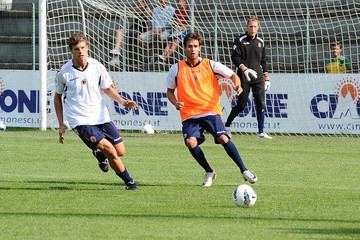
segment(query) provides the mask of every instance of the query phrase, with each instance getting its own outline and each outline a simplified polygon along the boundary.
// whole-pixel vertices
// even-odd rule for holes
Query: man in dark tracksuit
[[[256,106],[257,111],[258,133],[259,138],[270,139],[273,138],[264,132],[264,120],[265,116],[264,112],[265,106],[265,93],[270,87],[270,83],[266,65],[264,41],[256,35],[259,29],[259,21],[257,17],[253,16],[248,19],[247,26],[247,32],[239,37],[235,39],[231,58],[237,69],[237,73],[241,79],[241,84],[243,91],[238,97],[237,104],[231,111],[226,121],[225,126],[228,130],[232,122],[239,113],[243,111],[248,100],[250,89],[251,88]]]

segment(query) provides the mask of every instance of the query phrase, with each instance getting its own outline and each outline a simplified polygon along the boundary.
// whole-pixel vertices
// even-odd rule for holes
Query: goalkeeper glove
[[[269,90],[271,86],[270,81],[265,81],[265,91],[268,91]]]
[[[263,78],[265,82],[265,91],[268,91],[270,88],[271,87],[269,74],[266,72],[265,72],[263,76]]]
[[[257,78],[257,72],[252,69],[249,69],[249,68],[245,70],[244,72],[245,78],[249,81],[258,79]]]

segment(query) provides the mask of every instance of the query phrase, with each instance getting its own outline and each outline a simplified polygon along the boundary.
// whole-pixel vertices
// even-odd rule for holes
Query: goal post
[[[360,80],[357,75],[360,67],[360,50],[359,46],[360,32],[360,3],[356,1],[326,0],[312,0],[296,1],[292,0],[276,1],[255,0],[246,2],[235,0],[188,0],[188,26],[191,30],[201,32],[204,38],[204,42],[201,55],[220,62],[235,70],[230,58],[231,49],[235,38],[246,31],[246,23],[249,16],[256,15],[260,21],[259,35],[265,42],[268,67],[273,84],[272,88],[267,95],[267,124],[273,124],[271,117],[276,115],[275,108],[281,103],[279,98],[289,97],[282,93],[288,89],[293,92],[298,105],[292,106],[295,113],[299,106],[310,112],[315,119],[327,118],[328,129],[334,127],[330,124],[343,124],[340,119],[350,113],[357,116],[350,116],[353,130],[341,130],[333,132],[347,134],[360,134],[360,127],[355,124],[360,115]],[[55,71],[71,57],[66,42],[71,33],[80,31],[86,33],[90,40],[90,55],[103,63],[111,73],[143,73],[166,73],[171,65],[184,56],[181,44],[177,46],[171,56],[164,61],[158,61],[170,40],[161,41],[154,39],[145,46],[139,42],[139,36],[130,31],[134,29],[140,30],[140,26],[133,26],[141,22],[146,22],[151,27],[151,21],[138,13],[135,0],[47,0],[47,69]],[[342,54],[351,61],[345,74],[325,74],[325,63],[331,59],[331,42],[342,42]],[[347,102],[342,108],[342,114],[337,113],[339,100],[346,100],[351,95],[349,111],[346,110]],[[120,28],[122,36],[121,48],[114,54],[116,42],[116,33]],[[147,3],[151,9],[159,6],[159,0],[148,0]],[[234,130],[240,132],[254,132],[239,124]],[[295,119],[291,124],[298,125],[304,124],[303,133],[307,133],[307,124]],[[168,0],[175,9],[179,6],[177,0]],[[327,81],[332,83],[327,88],[322,85]],[[171,28],[181,27],[176,21]],[[252,107],[249,99],[248,111]],[[277,81],[282,85],[277,87]],[[301,103],[307,104],[304,108]],[[326,130],[320,132],[326,134]]]
[[[47,4],[46,0],[39,0],[39,68],[41,84],[40,85],[40,130],[44,132],[47,128],[47,121],[48,123],[47,114],[47,90],[48,92],[47,79],[48,78],[47,73],[47,30],[46,32],[47,27],[46,4]]]

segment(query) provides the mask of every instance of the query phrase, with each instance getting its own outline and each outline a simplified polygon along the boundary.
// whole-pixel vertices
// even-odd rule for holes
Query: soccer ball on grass
[[[256,191],[250,186],[246,184],[242,184],[238,186],[235,189],[232,194],[232,198],[235,204],[240,207],[246,208],[254,206],[255,202],[256,204],[257,196]]]
[[[155,132],[151,124],[145,124],[143,128],[143,132],[149,134],[154,134]]]
[[[0,131],[5,131],[6,130],[6,126],[1,120],[0,122]]]

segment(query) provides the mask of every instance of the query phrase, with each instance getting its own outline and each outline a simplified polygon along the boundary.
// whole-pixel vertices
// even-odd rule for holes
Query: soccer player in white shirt
[[[93,150],[99,150],[104,153],[108,160],[110,165],[117,175],[124,181],[127,190],[135,190],[137,187],[135,182],[128,172],[120,157],[124,155],[125,151],[125,147],[122,137],[110,118],[109,112],[105,104],[102,93],[104,93],[114,100],[127,107],[133,109],[138,107],[135,101],[124,99],[119,94],[113,86],[111,78],[103,65],[95,59],[88,57],[89,46],[89,42],[85,35],[79,33],[75,33],[68,39],[68,44],[72,54],[72,59],[62,66],[56,77],[56,86],[54,100],[55,109],[59,124],[59,142],[63,144],[65,135],[64,118],[64,113],[69,123],[70,127],[74,130],[86,145]]]

